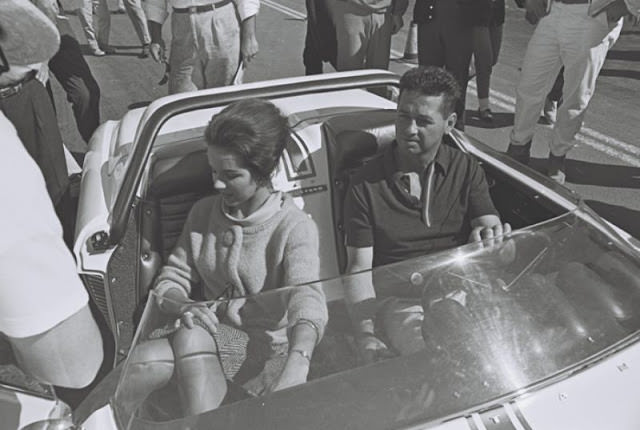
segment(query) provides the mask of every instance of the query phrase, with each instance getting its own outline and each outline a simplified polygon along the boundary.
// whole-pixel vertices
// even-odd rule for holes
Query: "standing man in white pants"
[[[162,26],[168,15],[168,6],[172,7],[171,21],[172,39],[169,57],[169,94],[191,91],[199,89],[224,86],[241,82],[243,65],[252,60],[258,52],[258,44],[255,34],[257,14],[259,10],[259,0],[146,0],[144,4],[151,36],[151,56],[158,62],[165,61],[164,44],[161,33]]]
[[[539,21],[526,50],[520,79],[516,93],[516,107],[514,123],[507,152],[513,158],[525,164],[529,162],[531,145],[536,125],[547,94],[551,88],[560,69],[564,66],[563,102],[558,111],[552,135],[547,174],[559,183],[565,183],[565,161],[567,153],[575,144],[574,138],[582,125],[585,113],[595,89],[596,80],[605,60],[607,52],[619,37],[622,26],[622,15],[638,12],[638,0],[626,0],[592,1],[608,5],[597,13],[587,0],[525,0],[528,20]]]
[[[96,56],[101,56],[115,53],[114,49],[110,47],[109,40],[111,21],[110,11],[107,0],[98,0],[96,11],[96,25],[94,26],[93,18],[92,14],[93,10],[92,0],[82,0],[82,8],[78,9],[77,13],[92,54]],[[124,6],[132,23],[138,37],[142,45],[142,51],[139,58],[145,58],[149,56],[149,48],[151,40],[144,11],[141,4],[141,0],[123,0]]]
[[[338,71],[354,70],[368,68],[388,69],[391,44],[391,36],[399,31],[403,24],[403,16],[408,6],[408,0],[328,0],[327,4],[336,30],[337,46],[337,58],[336,67]]]

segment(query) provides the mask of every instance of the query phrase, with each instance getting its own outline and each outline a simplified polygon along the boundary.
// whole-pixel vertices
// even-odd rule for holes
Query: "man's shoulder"
[[[463,151],[456,147],[446,144],[442,144],[439,155],[441,160],[446,164],[447,171],[461,174],[464,172],[473,171],[480,167],[480,164],[477,159],[470,154]]]
[[[388,150],[384,150],[370,158],[365,160],[363,164],[352,171],[350,180],[352,184],[371,183],[379,182],[385,180],[387,175],[387,159],[390,155]]]

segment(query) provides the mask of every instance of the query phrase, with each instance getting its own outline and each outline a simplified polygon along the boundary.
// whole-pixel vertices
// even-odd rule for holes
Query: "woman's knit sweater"
[[[247,218],[236,219],[225,213],[221,196],[207,197],[197,202],[191,210],[175,247],[166,264],[161,270],[157,279],[155,289],[161,296],[170,288],[180,288],[190,297],[193,285],[202,284],[205,298],[209,300],[225,297],[251,296],[264,291],[316,281],[319,277],[318,235],[316,226],[309,216],[298,208],[287,194],[273,193],[262,207]],[[327,321],[327,312],[324,294],[319,286],[299,286],[292,289],[290,294],[271,294],[252,299],[231,301],[226,315],[232,324],[245,328],[255,327],[265,329],[276,343],[286,342],[286,326],[292,327],[301,319],[311,320],[318,328],[320,338]]]

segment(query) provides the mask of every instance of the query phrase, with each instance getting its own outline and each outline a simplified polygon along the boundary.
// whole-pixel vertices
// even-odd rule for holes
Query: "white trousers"
[[[82,0],[82,8],[78,10],[78,17],[89,46],[95,50],[99,45],[106,48],[109,44],[109,38],[111,22],[110,12],[107,0],[97,0],[95,27],[92,11],[93,7],[92,0]],[[137,35],[142,44],[150,44],[150,36],[144,12],[141,5],[141,0],[124,0],[124,6],[133,25]]]
[[[550,144],[550,151],[555,155],[565,155],[575,144],[575,136],[582,126],[585,113],[595,89],[596,80],[605,60],[607,52],[619,37],[622,26],[622,19],[612,23],[607,22],[606,13],[601,13],[595,17],[590,17],[587,12],[588,4],[568,4],[553,2],[549,15],[540,20],[527,47],[522,67],[521,77],[516,92],[516,109],[514,123],[510,138],[514,145],[523,145],[532,139],[546,95],[550,90],[561,67],[565,66],[564,73],[563,100],[558,112]]]

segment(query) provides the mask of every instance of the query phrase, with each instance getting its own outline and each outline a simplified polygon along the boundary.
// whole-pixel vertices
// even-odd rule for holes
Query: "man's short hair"
[[[461,95],[460,87],[456,80],[451,73],[442,68],[433,66],[420,66],[411,69],[404,73],[400,80],[400,95],[405,91],[415,91],[423,95],[430,96],[443,96],[443,102],[441,108],[442,113],[445,118],[455,111],[455,106]]]

